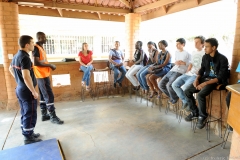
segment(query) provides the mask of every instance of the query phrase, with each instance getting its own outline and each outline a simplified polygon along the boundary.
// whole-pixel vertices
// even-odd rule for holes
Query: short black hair
[[[135,43],[140,43],[141,48],[143,43],[141,42],[143,41],[138,41]]]
[[[21,48],[25,48],[25,46],[26,44],[30,44],[30,42],[33,38],[30,36],[26,35],[22,35],[19,39],[19,44]]]
[[[186,40],[184,38],[180,38],[175,41],[185,45],[186,44]]]
[[[205,40],[205,37],[200,35],[198,36],[197,36],[193,39],[200,39],[201,40],[201,44],[204,44]]]
[[[162,44],[166,47],[168,46],[168,44],[166,40],[162,40],[158,42]]]
[[[210,38],[205,40],[206,43],[210,43],[213,48],[214,45],[217,49],[218,47],[218,40],[215,38]]]
[[[36,33],[36,37],[39,41],[40,36],[45,35],[45,33],[43,32],[38,32]]]
[[[115,43],[119,43],[120,46],[120,42],[119,41],[115,41]]]

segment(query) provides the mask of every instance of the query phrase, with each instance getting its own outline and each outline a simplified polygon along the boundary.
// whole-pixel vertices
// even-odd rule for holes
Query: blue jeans
[[[136,75],[140,85],[142,89],[147,90],[149,90],[149,86],[147,85],[146,76],[149,72],[148,73],[148,69],[150,65],[148,65],[144,67],[139,70]]]
[[[172,87],[172,83],[180,76],[183,74],[177,72],[169,71],[161,80],[158,85],[161,91],[166,94],[169,98],[171,102],[172,103],[176,103],[178,99],[178,97],[176,93],[175,92]]]
[[[181,100],[182,100],[183,104],[186,104],[187,102],[186,97],[184,93],[185,90],[195,81],[196,77],[195,75],[191,76],[189,76],[185,74],[183,74],[183,75],[179,77],[172,83],[172,87],[173,89]]]
[[[90,85],[90,81],[91,71],[93,68],[93,66],[91,65],[87,67],[83,66],[81,66],[80,69],[84,72],[82,80],[83,81],[87,84],[85,85],[88,86]]]
[[[119,67],[113,66],[112,65],[112,69],[114,72],[114,83],[122,83],[123,80],[125,76],[126,72],[126,70],[124,66]],[[119,78],[119,72],[121,72],[121,76]]]

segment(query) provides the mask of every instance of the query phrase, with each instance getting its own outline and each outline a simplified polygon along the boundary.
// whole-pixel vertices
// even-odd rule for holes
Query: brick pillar
[[[3,55],[3,61],[4,73],[6,85],[6,90],[5,90],[1,88],[1,92],[3,92],[4,91],[8,98],[7,97],[7,102],[6,109],[16,109],[18,106],[17,100],[15,92],[16,83],[9,71],[9,66],[11,62],[11,59],[9,59],[9,55],[15,55],[19,48],[18,44],[19,32],[18,9],[18,5],[13,3],[1,2],[0,3],[0,40],[2,41]]]
[[[125,24],[126,44],[126,48],[125,55],[126,59],[133,59],[133,57],[135,49],[135,44],[139,39],[140,26],[141,20],[141,16],[140,14],[130,13],[126,15],[125,16]]]
[[[231,73],[230,84],[233,84],[237,82],[237,74],[235,71],[237,67],[239,62],[240,62],[240,0],[238,0],[238,9],[237,14],[236,27],[235,38],[233,52],[232,64],[231,69]],[[231,160],[240,159],[240,135],[235,131],[233,131],[233,133],[231,141],[232,142],[231,145],[230,155],[229,159]]]
[[[237,81],[237,73],[235,72],[239,62],[240,62],[240,0],[238,0],[238,6],[237,17],[236,24],[235,37],[233,51],[232,57],[234,58],[232,58],[231,73],[230,84],[235,84]]]

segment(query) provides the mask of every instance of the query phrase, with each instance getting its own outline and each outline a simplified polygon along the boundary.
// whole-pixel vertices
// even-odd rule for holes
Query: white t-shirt
[[[202,58],[205,53],[203,49],[200,51],[193,51],[191,58],[191,62],[189,62],[193,65],[192,66],[191,70],[186,73],[186,75],[193,76],[193,75],[197,75],[199,70],[201,67]]]
[[[191,57],[191,56],[187,51],[183,50],[182,52],[178,51],[175,52],[175,61],[179,61],[180,60],[186,63],[186,65],[175,65],[171,70],[171,71],[176,72],[180,72],[178,73],[184,74],[187,70]]]

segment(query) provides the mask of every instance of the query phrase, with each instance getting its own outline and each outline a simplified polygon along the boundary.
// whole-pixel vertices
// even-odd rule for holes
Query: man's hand
[[[90,66],[91,64],[92,63],[88,63],[87,66]]]
[[[121,64],[118,64],[118,68],[119,67],[123,66],[123,63],[119,63]]]
[[[150,71],[151,73],[154,68],[154,66],[150,66],[148,69],[149,73]]]
[[[196,89],[199,84],[199,80],[197,79],[193,82],[193,85]]]
[[[176,65],[180,65],[180,61],[176,61],[175,64]]]
[[[34,99],[38,99],[38,94],[34,89],[34,93],[33,91],[32,94],[34,98]]]
[[[204,82],[202,83],[195,88],[198,90],[200,90],[204,88],[207,84],[208,83]]]
[[[53,70],[57,69],[56,68],[56,66],[52,64],[50,64],[50,68]]]

